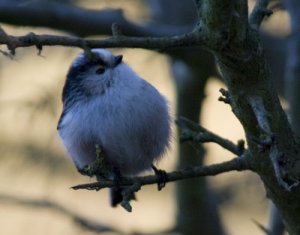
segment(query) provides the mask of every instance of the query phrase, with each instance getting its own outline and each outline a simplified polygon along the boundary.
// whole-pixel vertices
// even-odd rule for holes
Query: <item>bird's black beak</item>
[[[123,56],[121,55],[117,55],[116,57],[115,55],[115,60],[114,67],[118,66],[122,61]]]

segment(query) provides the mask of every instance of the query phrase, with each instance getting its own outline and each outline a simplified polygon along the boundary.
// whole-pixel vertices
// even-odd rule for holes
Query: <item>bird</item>
[[[118,181],[123,176],[135,176],[152,168],[158,172],[154,164],[164,156],[170,146],[171,121],[168,102],[160,92],[149,83],[140,77],[130,66],[123,62],[123,55],[113,55],[108,49],[97,48],[91,50],[87,53],[83,51],[74,59],[68,71],[62,93],[63,109],[57,125],[58,133],[68,154],[71,158],[79,172],[97,160],[96,146],[100,147],[104,160],[109,172],[105,177]],[[117,186],[110,189],[110,203],[114,208],[123,201],[123,188]],[[136,196],[132,195],[132,200]]]

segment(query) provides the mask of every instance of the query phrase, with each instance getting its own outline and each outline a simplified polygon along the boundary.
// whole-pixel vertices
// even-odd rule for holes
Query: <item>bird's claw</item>
[[[163,189],[165,187],[167,180],[167,175],[166,171],[159,169],[158,169],[153,165],[152,164],[152,169],[154,170],[156,177],[157,175],[158,181],[157,186],[159,191]]]

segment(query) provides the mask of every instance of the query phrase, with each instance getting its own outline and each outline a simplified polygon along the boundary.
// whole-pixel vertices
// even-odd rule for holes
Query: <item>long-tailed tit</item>
[[[121,54],[116,56],[104,49],[93,49],[88,57],[83,52],[74,60],[68,72],[62,95],[63,105],[63,110],[58,125],[58,131],[66,149],[79,170],[93,163],[97,156],[96,146],[100,146],[105,156],[105,162],[111,170],[109,178],[114,179],[116,175],[132,176],[151,168],[153,163],[162,157],[169,145],[170,133],[170,117],[166,100],[155,88],[136,74],[127,64],[123,63]],[[121,187],[111,188],[111,205],[115,206],[123,200]]]

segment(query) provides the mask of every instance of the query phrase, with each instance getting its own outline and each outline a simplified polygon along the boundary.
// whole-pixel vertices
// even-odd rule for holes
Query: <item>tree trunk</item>
[[[300,177],[299,147],[294,137],[291,127],[281,106],[275,90],[272,84],[269,70],[259,38],[258,30],[259,20],[263,11],[255,11],[248,21],[247,1],[236,1],[198,0],[197,5],[201,15],[201,23],[198,28],[198,32],[206,36],[206,45],[213,51],[221,71],[223,79],[229,89],[232,110],[241,123],[245,131],[247,141],[252,158],[249,163],[252,170],[259,174],[265,186],[268,196],[276,206],[290,235],[300,235],[300,212],[299,197],[300,189],[298,185]]]

